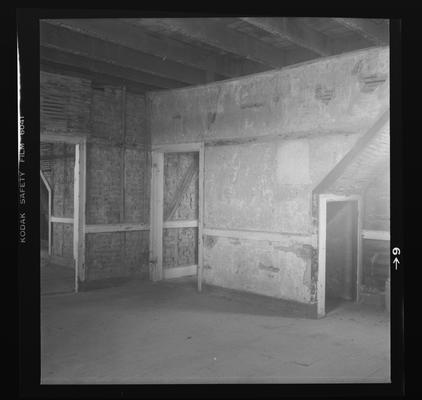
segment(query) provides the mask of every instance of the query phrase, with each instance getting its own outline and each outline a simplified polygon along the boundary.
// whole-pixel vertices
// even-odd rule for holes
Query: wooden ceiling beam
[[[99,73],[87,70],[79,67],[71,66],[68,64],[62,64],[58,62],[51,61],[41,58],[40,69],[46,72],[58,74],[62,74],[81,78],[90,80],[94,84],[107,85],[121,87],[126,86],[128,92],[131,92],[137,94],[143,94],[147,92],[160,90],[160,88],[150,86],[131,81],[126,78],[119,78],[114,75],[108,75],[104,73]]]
[[[389,45],[389,27],[387,23],[378,24],[366,19],[340,18],[333,18],[336,22],[358,33],[366,39],[377,45]]]
[[[198,84],[202,84],[206,82],[206,76],[205,72],[179,63],[168,60],[164,61],[160,58],[143,53],[100,39],[82,34],[66,28],[55,26],[50,24],[40,23],[40,46],[52,48],[108,64],[113,64],[139,71],[178,82],[193,85]]]
[[[304,25],[297,22],[296,18],[251,18],[239,18],[242,20],[273,35],[278,38],[289,41],[294,44],[307,49],[320,56],[328,56],[332,54],[332,46],[330,46],[330,38],[323,34]]]
[[[151,88],[171,89],[185,86],[184,84],[131,69],[110,63],[99,61],[71,53],[64,52],[55,48],[40,46],[40,59],[49,62],[64,64],[80,69],[84,69],[92,73],[104,74],[117,77],[118,78],[135,82]]]
[[[284,51],[278,48],[265,43],[257,39],[228,28],[222,23],[204,18],[185,18],[181,19],[175,18],[153,19],[154,18],[132,20],[131,21],[144,28],[156,29],[157,27],[184,36],[190,40],[208,45],[225,52],[237,55],[251,61],[259,62],[273,68],[278,68],[310,59],[308,52],[302,50],[294,51]]]
[[[116,19],[65,19],[63,20],[54,20],[44,21],[47,23],[64,27],[91,36],[108,41],[145,53],[168,60],[171,60],[192,67],[204,70],[215,75],[219,75],[223,78],[228,78],[259,72],[269,69],[262,64],[246,60],[236,60],[228,56],[218,54],[204,49],[162,36],[158,38],[148,33],[131,19],[122,20]]]

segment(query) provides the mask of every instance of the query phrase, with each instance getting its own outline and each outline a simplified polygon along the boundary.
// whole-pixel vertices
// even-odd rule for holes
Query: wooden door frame
[[[357,201],[357,268],[356,289],[356,302],[360,302],[360,289],[362,277],[362,197],[359,195],[355,195],[343,196],[331,194],[319,194],[318,243],[318,271],[317,294],[317,309],[318,317],[325,317],[326,278],[326,243],[327,223],[326,219],[327,215],[327,202],[344,201]]]
[[[203,211],[204,201],[203,197],[204,187],[204,144],[200,142],[195,143],[178,144],[160,145],[152,145],[151,154],[151,203],[150,226],[150,279],[155,282],[164,278],[162,261],[163,251],[163,227],[164,229],[163,212],[164,168],[164,153],[198,152],[199,156],[198,174],[199,178],[198,203],[198,224],[190,223],[198,227],[198,260],[196,268],[197,276],[197,285],[198,291],[202,291],[203,261]],[[177,222],[167,222],[166,225],[176,227]]]
[[[85,269],[85,238],[86,184],[86,136],[68,136],[52,134],[40,134],[40,142],[55,143],[63,143],[75,145],[74,187],[74,198],[73,229],[73,254],[75,262],[75,294],[79,289],[79,281],[84,281],[86,272]],[[52,216],[50,216],[49,225],[51,222]]]

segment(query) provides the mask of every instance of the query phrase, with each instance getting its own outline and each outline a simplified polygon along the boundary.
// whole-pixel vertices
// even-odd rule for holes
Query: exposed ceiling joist
[[[227,56],[215,54],[204,49],[186,44],[170,38],[162,37],[158,38],[145,32],[142,28],[133,23],[134,20],[104,19],[68,19],[66,20],[49,20],[48,23],[65,27],[73,30],[82,33],[118,44],[145,53],[184,64],[196,68],[209,71],[214,74],[229,78],[263,71],[268,68],[260,64],[246,60],[235,60]]]
[[[246,37],[242,34],[233,30],[227,28],[224,24],[206,19],[186,19],[169,18],[165,19],[139,19],[135,20],[136,24],[143,27],[161,28],[186,37],[191,40],[203,43],[218,49],[267,65],[273,68],[278,68],[310,59],[312,56],[305,50],[282,51],[264,42],[252,37]]]
[[[287,40],[299,46],[307,49],[321,56],[328,56],[332,54],[332,46],[330,46],[330,41],[328,37],[318,31],[308,28],[306,25],[298,23],[295,18],[248,18],[241,18],[240,19],[263,30],[279,38]]]
[[[160,76],[167,79],[189,84],[202,84],[206,82],[206,75],[204,71],[192,68],[182,64],[167,60],[165,62],[160,58],[146,54],[99,39],[78,33],[71,30],[43,23],[40,27],[40,46],[54,48],[69,53],[110,64],[114,64],[153,75]]]
[[[113,76],[102,73],[96,73],[94,74],[90,71],[83,68],[76,67],[61,63],[41,59],[40,68],[41,70],[49,73],[64,74],[92,81],[92,85],[108,85],[121,87],[123,85],[127,87],[127,91],[137,94],[143,94],[146,92],[160,90],[160,88],[153,87]]]
[[[92,72],[111,76],[143,85],[144,88],[149,90],[178,88],[183,86],[183,84],[163,78],[137,71],[110,63],[99,61],[75,54],[63,52],[54,48],[40,46],[40,57],[42,61],[68,65],[68,66]]]
[[[336,18],[332,19],[352,30],[355,31],[368,40],[377,45],[389,45],[389,28],[388,24],[384,23],[376,24],[370,20],[364,19],[337,18]]]

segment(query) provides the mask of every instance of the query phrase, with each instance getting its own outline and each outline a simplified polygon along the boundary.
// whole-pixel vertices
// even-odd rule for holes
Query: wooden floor
[[[71,293],[74,291],[75,281],[75,275],[74,268],[66,266],[62,266],[51,262],[45,250],[41,250],[40,275],[40,291],[41,295],[65,293]]]
[[[42,335],[41,382],[46,384],[67,383],[235,383],[388,382],[390,374],[390,355],[389,318],[383,309],[368,308],[354,303],[343,303],[319,320],[285,316],[278,308],[247,294],[235,297],[229,292],[204,285],[202,294],[196,291],[195,281],[183,278],[170,281],[154,283],[147,281],[130,282],[117,287],[63,295],[43,296],[41,303],[41,331]]]

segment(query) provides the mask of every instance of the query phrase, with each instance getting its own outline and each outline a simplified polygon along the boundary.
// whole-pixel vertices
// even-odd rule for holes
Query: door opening
[[[358,247],[358,202],[356,201],[327,201],[326,220],[326,252],[325,285],[325,307],[326,311],[330,311],[345,301],[357,301]]]

